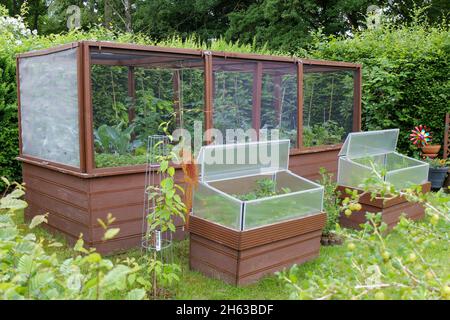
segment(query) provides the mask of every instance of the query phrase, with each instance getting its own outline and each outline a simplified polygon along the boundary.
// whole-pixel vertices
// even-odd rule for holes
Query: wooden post
[[[353,131],[361,131],[361,108],[362,86],[362,73],[361,66],[359,66],[354,73],[354,102],[353,123]]]
[[[299,60],[297,62],[297,143],[296,147],[299,149],[303,149],[303,100],[304,96],[303,85],[303,73],[304,75],[303,61]]]
[[[134,67],[130,66],[128,68],[128,96],[131,100],[130,104],[128,108],[128,115],[129,125],[134,120],[135,116],[135,101],[136,97],[135,78]]]
[[[446,159],[450,156],[450,113],[446,113],[445,123],[444,136],[444,143],[443,158]]]
[[[204,109],[205,115],[205,131],[213,127],[213,74],[212,57],[212,53],[209,51],[204,51],[204,67],[205,73],[204,84],[205,88],[204,92],[205,94],[204,99],[205,105]],[[207,144],[211,143],[211,137],[209,133],[208,133],[205,138]]]
[[[180,129],[183,123],[183,118],[181,106],[180,77],[180,71],[176,69],[173,73],[173,91],[174,109],[176,116],[176,127]]]
[[[259,131],[261,127],[261,111],[262,81],[262,77],[263,69],[262,62],[257,62],[253,78],[253,88],[252,93],[253,91],[252,104],[252,126],[256,131],[256,136],[259,141]]]

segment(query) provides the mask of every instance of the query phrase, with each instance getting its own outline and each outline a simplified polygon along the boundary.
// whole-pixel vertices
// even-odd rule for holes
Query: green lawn
[[[244,287],[237,287],[226,284],[221,281],[208,278],[197,272],[189,271],[189,251],[188,240],[174,243],[174,251],[175,261],[181,265],[182,271],[179,283],[170,288],[172,299],[235,299],[239,300],[250,299],[288,299],[290,293],[282,282],[274,275],[266,277],[255,284]],[[348,259],[343,258],[348,250],[345,244],[340,246],[322,246],[318,258],[304,264],[298,269],[297,276],[300,282],[307,279],[307,273],[320,270],[321,274],[338,277],[352,271]],[[433,248],[427,251],[424,258],[432,260],[437,267],[436,271],[450,275],[450,255],[448,243],[444,238],[443,242],[438,242]],[[138,248],[127,252],[112,256],[108,258],[122,260],[129,256],[140,260],[142,253]],[[63,248],[47,248],[54,251],[62,259],[72,256],[74,251],[65,245]],[[33,232],[39,237],[56,239],[64,243],[63,237],[52,235],[39,226]],[[402,246],[399,235],[394,231],[390,240],[387,245],[391,249]],[[20,213],[17,218],[24,228],[23,217]]]

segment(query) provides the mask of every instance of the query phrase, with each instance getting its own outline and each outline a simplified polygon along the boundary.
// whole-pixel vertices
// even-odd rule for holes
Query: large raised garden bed
[[[149,135],[161,134],[159,123],[170,120],[170,129],[185,128],[193,135],[194,120],[200,121],[200,131],[216,128],[224,134],[226,129],[279,129],[281,138],[290,138],[290,171],[312,179],[318,178],[320,166],[332,172],[337,172],[337,153],[348,132],[360,130],[361,84],[361,65],[351,63],[300,59],[296,58],[157,47],[97,41],[80,41],[48,49],[19,54],[17,58],[17,82],[19,102],[20,153],[19,160],[23,162],[23,179],[28,185],[27,196],[30,206],[26,212],[27,219],[49,211],[49,228],[66,236],[72,242],[82,233],[87,245],[96,247],[103,252],[126,249],[140,244],[146,167],[145,141]],[[109,212],[117,218],[114,226],[122,230],[115,239],[102,242],[103,229],[96,219],[106,217]],[[212,138],[205,134],[199,145],[210,143]],[[179,222],[177,235],[182,237],[183,226]],[[178,183],[182,177],[178,172]]]
[[[194,196],[194,205],[190,230],[190,266],[194,269],[236,285],[251,283],[264,275],[313,258],[319,254],[321,234],[327,217],[322,213],[323,201],[323,187],[296,175],[287,170],[289,144],[288,140],[266,142],[222,145],[203,147],[199,155],[202,175],[202,179]],[[254,190],[262,179],[272,182],[273,195],[247,200],[249,194],[255,196]],[[269,158],[276,161],[263,164],[260,155],[270,149]],[[255,163],[249,163],[254,155]],[[241,156],[242,162],[236,163]],[[225,159],[232,159],[226,164]],[[219,159],[211,160],[219,155]]]

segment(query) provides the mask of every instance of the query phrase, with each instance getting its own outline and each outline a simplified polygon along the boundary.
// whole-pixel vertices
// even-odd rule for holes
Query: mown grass
[[[171,299],[214,299],[219,300],[234,299],[238,300],[257,299],[288,299],[290,293],[286,288],[283,282],[275,275],[267,276],[256,283],[245,287],[236,287],[217,280],[206,277],[197,272],[189,270],[189,240],[185,240],[173,243],[174,262],[179,263],[181,267],[180,282],[169,288]],[[343,258],[348,250],[345,244],[338,246],[322,246],[320,250],[320,256],[316,259],[300,266],[297,273],[299,283],[308,278],[308,274],[319,271],[323,274],[334,275],[338,277],[344,273],[352,272],[352,268],[347,259]],[[439,267],[435,270],[450,275],[450,251],[447,241],[441,241],[427,251],[424,258],[433,262]],[[50,252],[55,252],[60,259],[64,259],[73,256],[74,252],[66,243],[61,235],[53,235],[42,227],[38,227],[32,230],[39,237],[51,241],[57,240],[65,245],[59,248],[48,248]],[[140,260],[143,254],[139,248],[119,254],[109,256],[110,259],[120,261],[130,256]],[[388,248],[394,249],[402,246],[401,236],[393,230],[390,240],[387,244]],[[23,214],[19,213],[16,218],[21,228],[26,229],[26,225],[23,221]]]

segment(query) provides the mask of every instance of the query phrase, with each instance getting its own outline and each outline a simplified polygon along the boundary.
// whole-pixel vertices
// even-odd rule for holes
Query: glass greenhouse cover
[[[341,185],[359,188],[363,186],[365,180],[372,176],[374,170],[382,177],[384,181],[391,183],[397,189],[403,189],[411,186],[425,183],[428,179],[428,171],[429,165],[425,162],[414,159],[398,153],[396,149],[399,133],[399,129],[391,129],[375,131],[350,133],[345,142],[339,154],[338,173],[338,183]]]
[[[390,129],[386,130],[382,130],[365,132],[355,132],[348,135],[340,151],[339,156],[345,156],[348,158],[356,158],[364,156],[378,155],[393,152],[395,152],[399,134],[399,129]]]
[[[290,141],[286,139],[287,140],[265,141],[216,145],[211,145],[202,147],[199,153],[197,161],[201,167],[201,177],[202,181],[208,181],[233,178],[258,174],[275,172],[288,169]]]
[[[201,166],[201,179],[198,188],[194,194],[193,215],[236,230],[246,230],[301,217],[320,213],[323,209],[323,186],[291,173],[288,169],[290,140],[277,140],[221,145],[213,145],[202,147],[198,157],[198,162]],[[254,195],[255,190],[262,183],[269,183],[271,191],[261,196],[246,198],[242,196]]]

